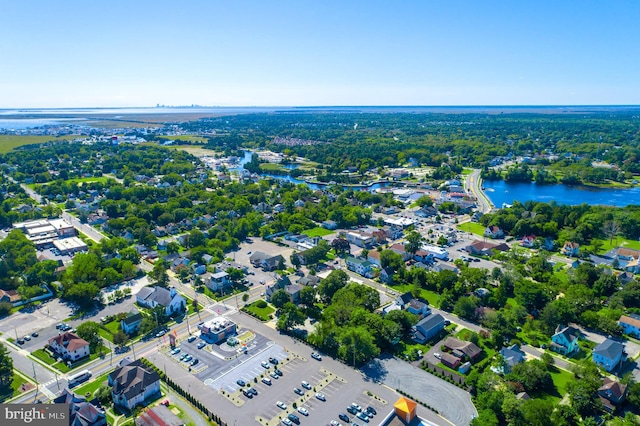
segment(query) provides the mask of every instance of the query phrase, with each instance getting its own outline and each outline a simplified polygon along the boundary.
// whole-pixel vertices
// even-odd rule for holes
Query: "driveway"
[[[460,426],[465,426],[469,424],[472,418],[478,414],[476,409],[471,400],[470,394],[462,389],[410,364],[389,355],[383,355],[367,364],[362,370],[365,375],[373,380],[380,381],[392,389],[399,389],[429,405],[438,410],[441,415],[454,424]]]

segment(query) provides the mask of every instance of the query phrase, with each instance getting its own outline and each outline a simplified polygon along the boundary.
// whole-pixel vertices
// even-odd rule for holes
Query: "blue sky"
[[[455,1],[300,0],[220,1],[213,0],[165,1],[101,1],[0,1],[0,108],[181,105],[260,106],[309,105],[527,105],[640,104],[640,1],[532,1]]]

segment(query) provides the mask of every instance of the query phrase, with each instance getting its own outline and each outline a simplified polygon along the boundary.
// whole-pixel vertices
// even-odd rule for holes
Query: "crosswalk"
[[[55,394],[48,389],[48,385],[49,386],[56,382],[56,381],[57,380],[53,379],[45,383],[39,385],[39,388],[40,392],[47,396],[50,400],[55,398]]]

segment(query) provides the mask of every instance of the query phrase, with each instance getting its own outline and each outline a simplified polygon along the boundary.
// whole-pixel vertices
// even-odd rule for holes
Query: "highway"
[[[466,177],[465,186],[466,190],[470,193],[476,198],[478,210],[483,213],[487,213],[491,212],[494,207],[489,199],[481,188],[482,180],[480,176],[482,170],[474,169],[473,172]]]

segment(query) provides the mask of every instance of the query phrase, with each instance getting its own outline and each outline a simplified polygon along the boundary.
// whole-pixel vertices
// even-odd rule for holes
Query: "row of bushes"
[[[466,391],[468,390],[464,383],[459,383],[454,380],[450,377],[440,373],[435,370],[430,368],[428,362],[427,364],[424,360],[422,363],[422,368],[426,371],[444,380],[457,386]]]
[[[199,401],[189,393],[188,393],[174,381],[168,377],[163,371],[158,368],[151,362],[145,358],[141,358],[141,362],[158,373],[161,379],[170,387],[202,413],[207,416],[208,419],[220,426],[227,426],[227,424],[220,419],[215,413],[213,413]]]
[[[405,392],[399,389],[396,389],[396,392],[416,402],[434,412],[437,414],[440,414],[438,410],[423,402],[419,400]]]

